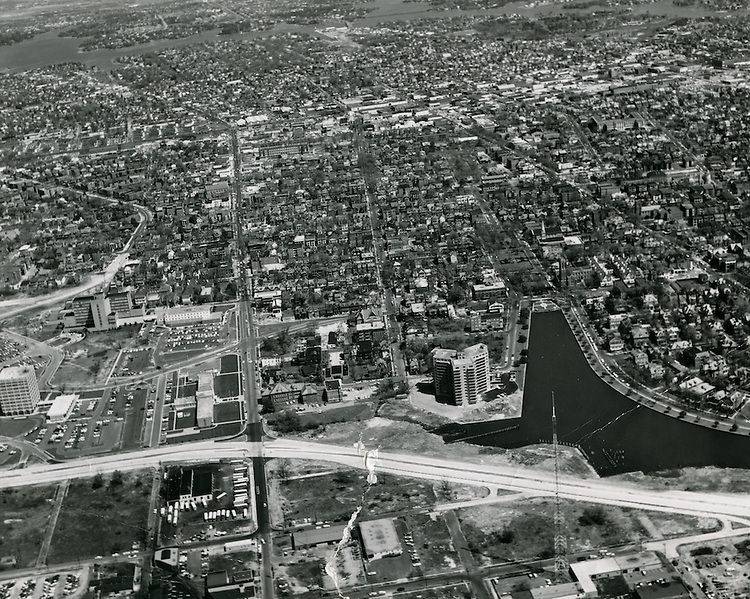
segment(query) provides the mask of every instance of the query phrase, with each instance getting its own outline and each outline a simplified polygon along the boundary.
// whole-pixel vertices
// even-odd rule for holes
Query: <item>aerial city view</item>
[[[730,599],[750,597],[750,2],[744,0],[0,0],[0,599],[271,599],[275,598],[524,599]]]

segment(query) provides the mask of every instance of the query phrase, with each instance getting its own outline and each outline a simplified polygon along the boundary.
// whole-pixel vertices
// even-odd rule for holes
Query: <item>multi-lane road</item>
[[[233,264],[239,297],[237,316],[237,326],[246,414],[246,440],[258,450],[252,458],[257,524],[262,543],[261,556],[261,575],[262,596],[266,599],[272,599],[274,595],[271,546],[272,548],[270,513],[268,506],[268,495],[262,444],[263,432],[262,421],[259,414],[259,401],[260,395],[259,382],[260,370],[257,334],[252,303],[252,277],[247,268],[249,262],[244,242],[241,212],[243,208],[241,169],[241,153],[236,129],[230,129],[234,170],[233,219],[235,248],[236,252]]]
[[[366,469],[364,452],[356,447],[339,446],[291,439],[279,439],[265,442],[230,441],[226,442],[205,441],[175,446],[152,448],[112,455],[78,459],[60,464],[37,464],[21,470],[0,472],[0,488],[37,484],[52,484],[68,478],[87,477],[96,473],[156,467],[161,464],[210,461],[225,458],[288,458],[331,462],[361,469]],[[653,490],[623,481],[562,476],[559,483],[559,493],[562,498],[581,501],[640,509],[718,518],[750,520],[750,496],[744,494],[710,493]],[[555,482],[554,473],[530,467],[493,465],[470,460],[449,459],[380,451],[375,465],[378,472],[432,480],[446,480],[460,483],[501,488],[542,496],[554,496]]]

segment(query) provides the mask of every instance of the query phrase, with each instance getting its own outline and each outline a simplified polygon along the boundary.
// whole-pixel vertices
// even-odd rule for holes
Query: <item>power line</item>
[[[567,553],[567,540],[564,531],[564,520],[561,509],[559,490],[559,456],[555,402],[554,390],[552,393],[552,440],[554,452],[555,496],[555,502],[554,525],[555,529],[554,544],[555,560],[554,564],[555,572],[555,582],[564,582],[567,578],[569,567]]]

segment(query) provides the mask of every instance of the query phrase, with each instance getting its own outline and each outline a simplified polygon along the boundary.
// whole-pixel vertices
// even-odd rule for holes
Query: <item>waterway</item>
[[[290,31],[318,35],[312,27],[279,24],[270,30],[242,32],[238,34],[220,35],[220,29],[209,30],[183,38],[158,40],[123,48],[111,49],[81,50],[79,46],[89,38],[60,37],[60,31],[50,31],[11,45],[0,46],[0,72],[17,72],[72,62],[76,62],[105,69],[110,69],[118,58],[197,44],[238,39],[252,39]]]
[[[50,31],[11,45],[0,46],[0,72],[17,72],[71,62],[77,62],[109,70],[118,58],[171,48],[232,39],[252,39],[289,31],[319,36],[323,27],[307,26],[279,23],[272,29],[219,36],[219,29],[205,31],[188,37],[176,39],[163,39],[125,48],[84,51],[79,48],[86,38],[59,37],[59,31]],[[584,8],[567,9],[565,0],[516,0],[497,8],[468,10],[455,9],[441,10],[421,2],[407,2],[403,0],[376,0],[376,2],[362,4],[370,11],[367,16],[353,20],[349,25],[356,27],[371,27],[382,24],[421,19],[440,19],[456,17],[475,17],[520,15],[534,17],[556,14],[586,14],[611,11],[612,7],[596,5]],[[718,11],[698,5],[686,7],[675,6],[672,0],[656,0],[627,8],[633,15],[698,18],[721,15],[726,16],[727,11]],[[748,15],[750,6],[742,10],[733,12],[735,16]],[[328,22],[325,24],[345,26],[345,23]]]
[[[579,447],[599,474],[604,476],[633,471],[649,472],[692,466],[709,466],[750,468],[750,438],[701,426],[671,417],[642,406],[611,388],[592,371],[562,313],[558,311],[533,313],[529,342],[529,361],[526,376],[522,417],[517,419],[462,425],[450,425],[437,431],[447,440],[458,440],[465,436],[482,435],[471,440],[474,444],[511,448],[542,442],[550,443],[552,435],[552,391],[555,395],[559,443]]]

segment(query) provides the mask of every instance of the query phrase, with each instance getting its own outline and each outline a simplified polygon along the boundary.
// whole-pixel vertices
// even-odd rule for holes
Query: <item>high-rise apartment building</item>
[[[474,404],[482,394],[489,390],[489,359],[487,346],[483,344],[477,344],[460,351],[437,348],[433,350],[433,375],[436,397],[438,401],[464,406]]]
[[[4,367],[0,372],[0,413],[5,416],[12,416],[28,414],[33,412],[40,399],[38,384],[34,368],[30,366]]]

